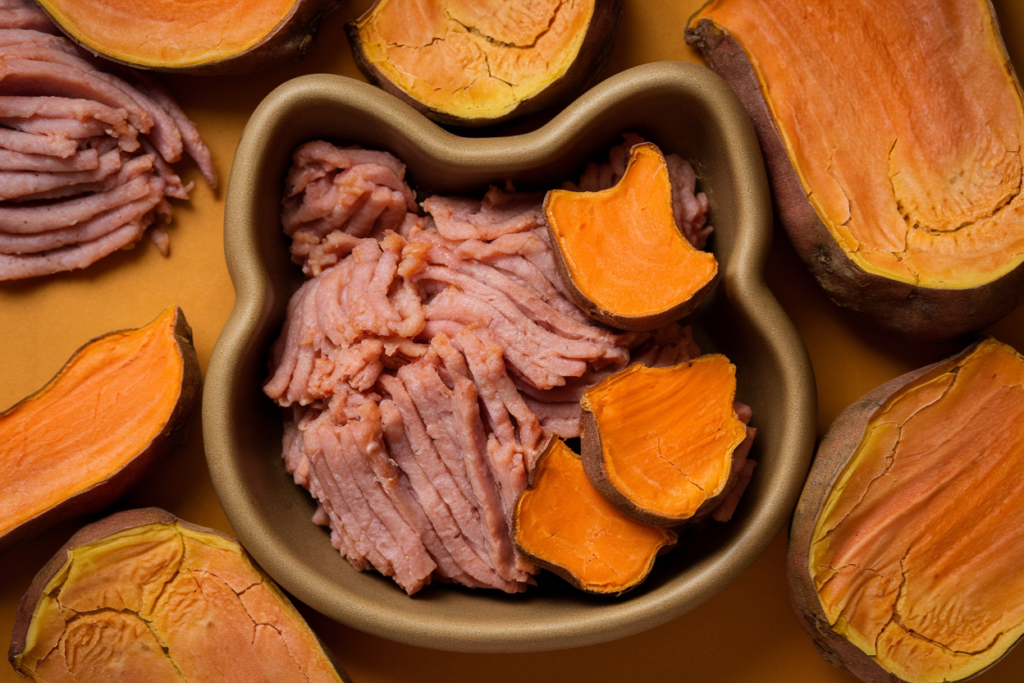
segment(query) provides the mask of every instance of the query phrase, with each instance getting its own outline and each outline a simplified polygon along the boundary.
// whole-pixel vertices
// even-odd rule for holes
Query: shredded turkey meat
[[[552,434],[571,439],[580,435],[579,398],[583,390],[632,361],[668,365],[700,354],[688,329],[673,325],[653,333],[620,333],[590,321],[570,300],[556,269],[541,210],[542,195],[491,188],[481,200],[434,196],[417,205],[400,160],[385,152],[339,147],[319,140],[297,148],[285,184],[281,223],[292,240],[291,256],[309,277],[290,300],[282,333],[273,347],[265,393],[285,409],[284,458],[287,471],[319,501],[314,521],[330,528],[332,544],[359,570],[374,569],[394,579],[410,595],[434,580],[518,593],[534,582],[537,569],[517,553],[508,533],[515,500],[527,484],[532,467]],[[682,193],[689,238],[702,244],[711,230],[703,224],[707,203],[702,194],[694,196],[694,175],[687,162],[672,161],[673,185]],[[588,168],[580,184],[597,189],[611,185],[634,137],[612,151],[610,162]]]

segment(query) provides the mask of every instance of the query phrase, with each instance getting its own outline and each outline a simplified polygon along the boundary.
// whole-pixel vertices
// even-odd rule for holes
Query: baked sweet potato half
[[[217,531],[184,522],[162,509],[147,508],[120,512],[83,528],[70,539],[37,575],[20,603],[8,657],[16,671],[37,681],[80,683],[117,681],[178,682],[183,680],[249,683],[339,683],[349,679],[336,668],[307,624],[272,580],[253,564],[237,541]]]
[[[751,115],[763,149],[780,219],[797,252],[833,300],[882,326],[917,340],[948,340],[988,326],[1024,301],[1024,197],[1021,193],[1024,110],[1020,85],[1009,61],[988,0],[909,0],[904,2],[797,0],[780,4],[766,0],[712,0],[691,18],[685,37],[732,86]]]
[[[179,308],[171,307],[143,328],[109,333],[82,346],[47,385],[0,415],[0,539],[0,549],[16,544],[67,518],[101,509],[119,497],[180,442],[200,393],[200,371],[190,328]]]
[[[511,3],[492,0],[379,0],[357,20],[346,25],[355,60],[369,79],[439,123],[463,126],[483,126],[521,116],[570,99],[594,83],[611,53],[623,0],[540,0],[528,3]]]
[[[95,0],[85,3],[75,0],[37,0],[39,5],[62,31],[83,48],[101,57],[137,68],[200,74],[229,74],[250,73],[300,59],[309,48],[321,18],[346,0],[206,0],[196,3],[167,0],[127,3],[116,0]]]
[[[863,397],[839,416],[821,443],[793,519],[788,552],[788,574],[794,608],[825,658],[869,683],[938,683],[963,680],[994,664],[1024,635],[1024,458],[1024,355],[990,338],[945,361],[899,377]]]

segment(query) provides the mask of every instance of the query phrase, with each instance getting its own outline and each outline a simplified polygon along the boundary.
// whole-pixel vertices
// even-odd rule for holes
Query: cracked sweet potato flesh
[[[518,497],[513,520],[513,538],[519,550],[539,565],[560,575],[579,589],[592,593],[619,594],[637,586],[647,577],[659,552],[676,542],[677,535],[671,530],[644,524],[625,516],[596,491],[585,474],[579,457],[561,439],[554,439],[538,460],[529,485]]]
[[[920,338],[949,338],[987,325],[1020,303],[1024,270],[1024,197],[1021,193],[1024,114],[1020,87],[1006,54],[988,0],[882,2],[805,0],[780,4],[766,0],[712,0],[691,19],[686,37],[737,90],[754,119],[765,153],[782,222],[802,257],[838,304],[863,312],[892,329]],[[1017,286],[998,292],[979,292],[1013,273]],[[910,310],[894,316],[893,303]]]
[[[1024,634],[1024,457],[1024,357],[1009,347],[990,339],[949,360],[890,383],[841,415],[822,444],[795,518],[790,550],[790,571],[798,610],[829,656],[867,681],[903,681],[925,683],[962,680],[994,663]]]
[[[429,116],[446,123],[476,125],[489,123],[533,110],[585,88],[608,58],[622,0],[533,0],[513,3],[494,0],[378,0],[361,18],[347,27],[355,56],[364,73],[390,91],[405,98]]]
[[[735,368],[723,354],[707,354],[674,366],[654,368],[635,363],[586,390],[581,404],[583,411],[583,460],[588,476],[601,493],[623,511],[642,522],[667,526],[684,522],[718,499],[730,478],[734,452],[747,436],[747,428],[734,411]]]
[[[218,73],[239,73],[277,64],[299,56],[306,51],[321,17],[342,0],[204,0],[185,3],[173,0],[95,0],[85,3],[75,0],[40,0],[39,4],[67,35],[93,53],[140,68]]]
[[[653,329],[688,315],[709,291],[717,274],[717,262],[713,254],[695,249],[680,231],[675,221],[672,204],[672,187],[666,162],[658,147],[648,142],[632,147],[624,176],[613,187],[597,192],[549,191],[544,202],[545,219],[551,235],[559,268],[577,304],[593,318],[619,328],[634,330]]]
[[[253,566],[239,544],[221,533],[182,522],[162,509],[150,508],[119,513],[84,528],[67,543],[38,575],[21,603],[8,658],[20,673],[46,683],[105,681],[221,681],[289,683],[338,682],[342,680],[308,626],[271,579]]]
[[[65,517],[98,509],[109,503],[137,481],[150,466],[169,453],[181,437],[200,392],[200,373],[189,327],[180,309],[172,306],[146,327],[107,334],[84,345],[43,389],[0,414],[0,548],[19,542]]]

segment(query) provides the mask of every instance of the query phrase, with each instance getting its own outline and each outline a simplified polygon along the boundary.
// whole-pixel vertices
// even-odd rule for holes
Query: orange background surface
[[[146,239],[130,252],[118,252],[84,271],[0,286],[0,406],[9,406],[43,386],[83,342],[111,330],[142,326],[168,305],[181,305],[193,328],[200,362],[205,373],[216,338],[235,300],[223,253],[224,193],[236,144],[251,112],[270,90],[292,77],[319,71],[361,78],[352,58],[342,25],[365,11],[369,0],[353,0],[325,20],[308,57],[298,64],[245,77],[162,77],[197,125],[213,154],[223,183],[215,192],[205,186],[193,165],[180,166],[185,181],[197,181],[190,204],[176,206],[169,258],[163,258]],[[758,561],[731,586],[695,610],[649,632],[600,645],[534,654],[489,655],[440,652],[395,643],[343,627],[300,605],[301,610],[356,683],[416,683],[630,681],[854,683],[855,679],[822,660],[790,608],[784,570],[786,534],[783,530]],[[832,304],[805,269],[778,229],[767,271],[768,282],[797,327],[810,353],[818,385],[818,437],[846,406],[884,381],[958,351],[959,345],[922,345],[882,332]],[[192,522],[231,532],[207,474],[198,410],[187,443],[117,504],[116,509],[156,505]],[[642,63],[661,60],[703,61],[682,39],[687,19],[701,4],[698,0],[626,0],[620,31],[606,75]],[[25,546],[0,554],[0,646],[7,649],[18,603],[34,574],[78,527],[68,524]],[[1020,73],[1024,72],[1024,1],[993,0],[1009,52]],[[1024,679],[1024,646],[977,679],[978,683],[1021,683]],[[991,328],[992,335],[1024,352],[1024,306]],[[0,683],[24,681],[7,663],[0,663]]]

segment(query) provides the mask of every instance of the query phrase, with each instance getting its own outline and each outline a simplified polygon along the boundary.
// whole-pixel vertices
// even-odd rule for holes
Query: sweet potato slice
[[[518,497],[513,518],[513,538],[519,551],[540,566],[558,574],[578,588],[591,593],[620,594],[637,586],[647,577],[659,552],[677,542],[675,531],[640,523],[622,514],[598,493],[587,478],[578,455],[559,439],[554,439],[539,458],[531,475],[531,483]]]
[[[695,249],[684,237],[676,224],[672,207],[672,191],[667,164],[659,149],[653,143],[642,143],[632,147],[624,176],[613,187],[597,192],[549,191],[544,200],[544,215],[554,244],[559,269],[576,303],[592,318],[621,329],[634,330],[655,329],[689,314],[711,289],[718,271],[714,254]]]
[[[1024,453],[1024,356],[990,338],[948,360],[902,376],[870,393],[840,415],[821,444],[794,517],[788,553],[788,572],[794,607],[826,658],[868,682],[938,683],[965,679],[993,664],[1024,635]]]
[[[211,74],[254,72],[300,58],[308,49],[322,17],[345,0],[208,0],[186,3],[167,0],[127,3],[116,0],[95,0],[85,3],[75,0],[39,0],[39,5],[69,38],[94,54],[131,66],[148,69]]]
[[[708,354],[671,367],[649,368],[637,362],[585,391],[582,401],[582,451],[585,470],[596,488],[616,507],[640,522],[665,526],[683,523],[720,502],[732,475],[733,454],[747,436],[747,428],[734,411],[735,368],[723,354]]]
[[[780,4],[764,0],[713,0],[690,19],[686,41],[699,47],[711,66],[733,86],[753,119],[763,148],[781,221],[802,259],[834,301],[908,337],[930,340],[949,339],[987,326],[1024,301],[1024,197],[1021,193],[1024,108],[1021,92],[987,0],[881,2],[804,0]]]
[[[200,393],[200,371],[190,329],[180,309],[172,306],[146,327],[107,334],[84,345],[46,386],[0,415],[0,548],[11,546],[68,517],[102,508],[124,493],[179,442]]]
[[[346,26],[356,61],[368,78],[441,123],[468,126],[486,125],[530,113],[573,97],[594,82],[611,53],[623,0],[537,0],[527,3],[511,3],[492,0],[378,0],[364,15]]]
[[[157,507],[121,512],[83,528],[69,540],[35,578],[20,604],[8,657],[17,671],[36,680],[82,683],[116,681],[234,681],[249,683],[303,683],[348,681],[343,672],[337,671],[308,625],[270,578],[252,564],[239,543],[222,533],[185,522]]]

